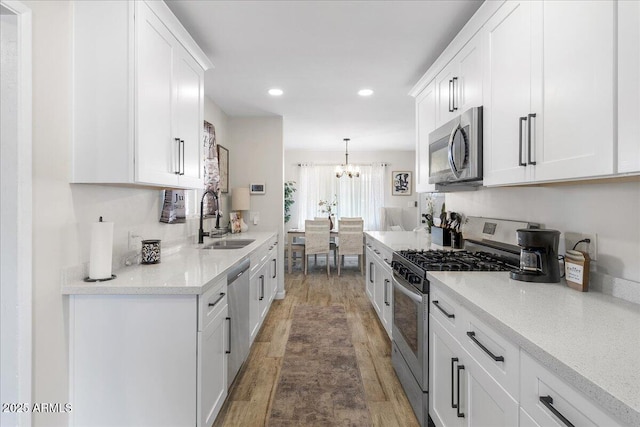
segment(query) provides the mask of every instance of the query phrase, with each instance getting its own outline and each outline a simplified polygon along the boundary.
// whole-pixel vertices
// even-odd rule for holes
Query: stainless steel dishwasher
[[[228,353],[228,386],[231,385],[246,358],[248,357],[250,345],[249,304],[250,300],[249,291],[249,275],[248,270],[250,266],[249,258],[237,263],[228,273],[227,278],[228,287],[229,325],[230,336],[229,341],[230,345]]]

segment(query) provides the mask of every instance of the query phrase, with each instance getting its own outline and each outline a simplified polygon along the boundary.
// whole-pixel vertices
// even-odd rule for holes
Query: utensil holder
[[[161,251],[160,240],[142,240],[141,259],[141,264],[155,264],[160,263],[160,255]]]
[[[433,226],[431,229],[432,239],[432,243],[437,245],[444,246],[451,246],[451,230]]]

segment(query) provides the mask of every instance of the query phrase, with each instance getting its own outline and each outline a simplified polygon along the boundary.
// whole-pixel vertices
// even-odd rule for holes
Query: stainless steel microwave
[[[429,183],[444,186],[460,183],[481,185],[483,177],[482,130],[482,120],[483,112],[482,107],[473,107],[429,134]]]

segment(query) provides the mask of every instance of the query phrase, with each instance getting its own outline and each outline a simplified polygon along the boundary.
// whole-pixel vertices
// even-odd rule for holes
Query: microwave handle
[[[450,169],[452,173],[457,179],[460,178],[461,174],[457,169],[453,155],[453,143],[456,133],[462,129],[460,125],[457,125],[452,131],[449,137],[448,146],[448,161]]]
[[[526,116],[519,118],[519,157],[518,161],[520,166],[526,167],[528,163],[522,162],[523,140],[523,122],[528,120]]]

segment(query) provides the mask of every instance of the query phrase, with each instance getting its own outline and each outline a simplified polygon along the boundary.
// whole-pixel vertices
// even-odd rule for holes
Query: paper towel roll
[[[92,224],[91,235],[90,260],[89,269],[89,278],[95,280],[111,278],[112,272],[112,259],[113,237],[113,222],[99,222]]]

